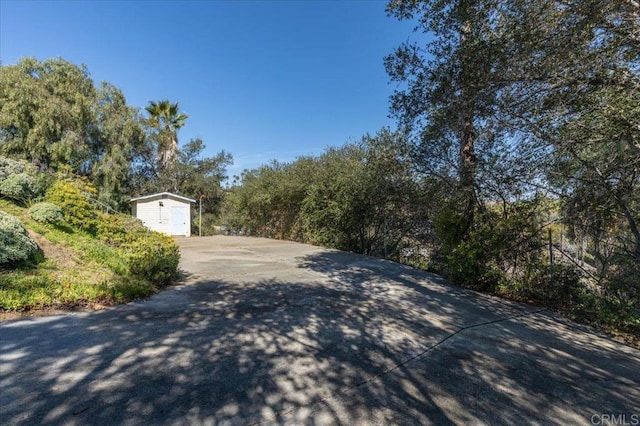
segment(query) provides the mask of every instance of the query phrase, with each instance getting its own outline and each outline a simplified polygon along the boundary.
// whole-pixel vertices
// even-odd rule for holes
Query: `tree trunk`
[[[474,144],[475,140],[474,127],[472,120],[473,112],[467,111],[464,119],[460,143],[460,166],[459,170],[460,188],[464,203],[464,213],[467,229],[471,226],[474,218],[475,206],[475,191],[474,187],[475,183],[476,159]]]
[[[473,87],[474,83],[470,78],[473,65],[468,57],[469,51],[469,44],[472,40],[472,21],[471,21],[473,1],[461,1],[461,14],[464,20],[460,29],[460,38],[461,72],[460,91],[461,95],[460,104],[460,137],[459,146],[460,158],[459,170],[460,188],[464,205],[465,228],[463,238],[466,239],[468,231],[474,221],[475,203],[475,175],[476,171],[475,140],[475,131],[474,124],[476,91]]]

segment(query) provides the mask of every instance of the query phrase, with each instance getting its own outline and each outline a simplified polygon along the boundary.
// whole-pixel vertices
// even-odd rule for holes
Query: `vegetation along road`
[[[589,328],[566,322],[539,308],[494,298],[450,285],[437,276],[384,260],[296,243],[244,237],[207,237],[180,240],[185,282],[144,301],[100,311],[13,320],[0,324],[0,423],[5,424],[245,424],[269,423],[366,424],[520,424],[532,422],[563,424],[602,424],[603,416],[624,416],[628,422],[640,416],[640,351],[608,339]]]

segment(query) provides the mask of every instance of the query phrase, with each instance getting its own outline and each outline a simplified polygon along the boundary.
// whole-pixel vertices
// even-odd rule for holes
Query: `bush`
[[[452,199],[441,202],[438,212],[433,219],[433,224],[436,235],[441,248],[442,254],[446,256],[452,253],[455,248],[461,243],[464,235],[469,231],[470,224],[463,213],[462,201]]]
[[[37,191],[36,187],[37,183],[35,178],[24,173],[19,173],[7,177],[3,180],[0,181],[0,194],[5,197],[22,203],[25,203],[35,197]]]
[[[16,217],[7,214],[0,211],[0,267],[15,267],[27,262],[35,260],[39,250],[37,244],[32,240],[24,227]]]
[[[151,233],[138,218],[124,214],[116,214],[98,213],[97,236],[103,241],[114,247],[120,247],[125,244],[133,242]]]
[[[496,265],[490,251],[495,248],[484,244],[478,239],[474,239],[460,244],[446,257],[448,278],[455,283],[479,291],[494,291],[506,278],[505,274]]]
[[[28,212],[30,217],[37,222],[45,224],[60,225],[64,223],[64,217],[62,209],[58,206],[52,203],[46,202],[41,202],[35,204],[29,208]]]
[[[626,253],[611,257],[611,264],[601,283],[608,291],[624,295],[623,297],[630,300],[635,300],[640,306],[640,263],[637,258],[630,254]]]
[[[637,301],[629,300],[626,295],[612,294],[607,295],[583,288],[576,294],[575,302],[570,306],[565,311],[572,319],[583,323],[587,323],[606,330],[610,330],[621,331],[636,336],[640,336],[640,313]]]
[[[110,214],[98,213],[97,237],[111,246],[118,248],[125,261],[127,271],[131,276],[142,278],[154,284],[165,285],[171,281],[176,275],[180,255],[178,246],[171,238],[162,234],[150,231],[140,220],[126,214]]]
[[[549,307],[557,309],[565,309],[575,303],[582,288],[579,275],[574,268],[568,265],[560,264],[555,264],[550,270],[548,265],[539,264],[530,266],[532,271],[530,280],[523,283],[522,289],[527,297]]]
[[[179,247],[170,237],[154,232],[150,232],[149,234],[134,241],[126,243],[122,246],[122,251],[126,260],[127,266],[131,275],[145,278],[157,284],[164,285],[168,284],[176,275],[180,256]]]
[[[441,227],[439,237],[443,243],[446,261],[447,275],[454,283],[481,291],[494,291],[507,278],[500,264],[514,238],[510,224],[500,220],[489,211],[483,217],[478,219],[474,225],[467,232],[467,239],[456,242],[456,232],[462,232],[462,216],[458,215],[455,219],[451,219],[444,225],[444,218],[437,227]],[[442,241],[445,234],[446,241]]]
[[[0,156],[0,182],[10,176],[31,171],[35,171],[35,167],[24,161],[19,161],[4,157]]]
[[[40,173],[36,167],[24,161],[17,161],[4,157],[0,157],[0,195],[21,203],[25,203],[43,194],[46,187],[46,178]]]
[[[46,200],[61,207],[63,212],[64,218],[68,224],[75,228],[86,231],[94,236],[96,232],[98,223],[97,216],[97,211],[87,198],[82,192],[94,193],[95,189],[91,186],[82,182],[58,181],[46,192]]]

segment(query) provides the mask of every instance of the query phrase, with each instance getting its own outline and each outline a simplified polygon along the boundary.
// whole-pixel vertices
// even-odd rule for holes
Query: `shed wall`
[[[178,206],[185,207],[187,213],[186,218],[187,222],[186,227],[186,236],[190,236],[191,224],[191,207],[190,203],[171,198],[163,198],[159,196],[148,199],[135,201],[132,210],[133,214],[143,222],[149,229],[170,235],[172,235],[172,207]]]

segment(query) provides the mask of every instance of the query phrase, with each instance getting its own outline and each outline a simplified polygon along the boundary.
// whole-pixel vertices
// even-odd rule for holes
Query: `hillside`
[[[150,295],[162,287],[168,285],[176,275],[179,254],[177,246],[170,238],[148,231],[136,220],[126,215],[92,212],[97,220],[97,226],[93,232],[69,225],[69,218],[58,224],[40,223],[33,219],[33,212],[18,203],[0,198],[0,218],[9,216],[18,219],[38,248],[36,255],[25,261],[11,261],[0,265],[0,320],[24,314],[50,313],[56,310],[99,308],[108,305],[125,302]],[[11,237],[5,226],[0,232],[3,244],[0,250],[0,260],[12,249],[8,241]]]

